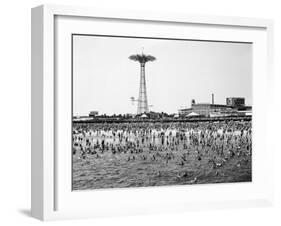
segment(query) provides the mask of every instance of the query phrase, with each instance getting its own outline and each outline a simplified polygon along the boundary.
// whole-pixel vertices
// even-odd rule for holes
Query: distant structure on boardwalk
[[[179,109],[178,112],[180,116],[193,116],[216,117],[232,116],[251,115],[252,113],[252,107],[250,106],[245,106],[245,98],[239,97],[230,97],[226,98],[226,105],[220,104],[215,104],[214,101],[214,94],[212,94],[212,103],[196,103],[194,99],[191,102],[191,106],[192,107],[188,108]]]
[[[90,117],[94,117],[98,116],[99,112],[97,111],[91,111],[89,114]]]
[[[144,55],[143,53],[141,54],[132,55],[128,58],[131,60],[136,61],[140,63],[140,75],[139,92],[139,96],[137,100],[138,104],[137,110],[137,114],[141,114],[149,112],[148,103],[146,86],[145,71],[145,65],[147,62],[156,60],[157,59],[153,56],[149,55]]]
[[[228,106],[232,106],[236,107],[234,106],[238,107],[237,106],[241,107],[245,106],[245,98],[237,97],[228,97],[230,98],[226,98],[226,103]]]

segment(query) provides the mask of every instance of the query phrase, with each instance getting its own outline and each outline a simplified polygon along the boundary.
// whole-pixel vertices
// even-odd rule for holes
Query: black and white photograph
[[[72,190],[83,190],[117,188],[128,188],[158,186],[187,185],[244,182],[252,182],[252,42],[231,42],[200,40],[145,37],[110,36],[90,34],[72,34]]]

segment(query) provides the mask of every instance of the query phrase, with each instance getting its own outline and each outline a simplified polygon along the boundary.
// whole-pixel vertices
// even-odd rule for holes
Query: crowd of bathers
[[[108,158],[109,155],[122,156],[129,162],[134,161],[144,161],[149,162],[164,161],[167,165],[171,162],[183,166],[195,161],[200,163],[203,160],[207,160],[211,168],[216,169],[221,168],[234,158],[239,160],[237,163],[237,167],[248,162],[251,157],[252,147],[252,128],[251,121],[218,121],[216,122],[179,122],[165,123],[157,122],[153,123],[149,122],[133,123],[108,123],[76,124],[73,128],[73,155],[82,161],[86,159],[93,159]]]

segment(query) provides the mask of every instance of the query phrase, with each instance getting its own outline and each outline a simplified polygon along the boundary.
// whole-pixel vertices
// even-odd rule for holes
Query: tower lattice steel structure
[[[141,114],[144,113],[149,112],[147,96],[146,84],[145,73],[145,65],[147,62],[156,60],[157,59],[153,56],[149,55],[144,55],[143,53],[141,54],[131,55],[129,58],[130,60],[137,61],[140,63],[140,75],[139,94],[138,100],[137,114]]]

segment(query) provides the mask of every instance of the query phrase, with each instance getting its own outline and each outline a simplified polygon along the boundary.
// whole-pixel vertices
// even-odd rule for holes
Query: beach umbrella
[[[188,114],[187,117],[191,117],[198,116],[200,115],[194,112],[192,112]]]
[[[143,114],[139,117],[143,118],[147,118],[148,116],[145,114]]]

